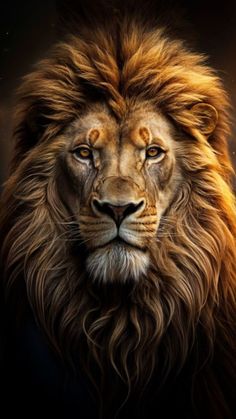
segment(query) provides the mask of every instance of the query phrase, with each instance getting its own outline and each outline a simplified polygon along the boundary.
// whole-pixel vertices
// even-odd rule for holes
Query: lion
[[[1,249],[4,297],[11,328],[16,332],[30,311],[50,350],[71,375],[75,369],[75,359],[79,359],[79,368],[89,380],[96,405],[102,417],[146,417],[169,417],[170,412],[185,418],[233,418],[235,377],[236,249],[236,222],[235,199],[231,184],[233,170],[228,151],[227,139],[230,133],[229,99],[221,81],[214,70],[209,67],[204,56],[189,49],[182,40],[171,38],[163,28],[154,28],[132,16],[125,16],[109,25],[97,25],[92,29],[69,35],[50,52],[23,81],[19,89],[15,123],[14,148],[9,176],[2,195],[1,225]]]

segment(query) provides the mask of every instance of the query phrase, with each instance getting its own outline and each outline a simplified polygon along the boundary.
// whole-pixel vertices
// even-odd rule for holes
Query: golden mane
[[[78,37],[72,35],[55,47],[48,58],[40,62],[32,73],[26,77],[19,90],[19,102],[16,115],[15,145],[10,174],[3,193],[1,215],[2,265],[6,295],[10,298],[19,291],[19,285],[23,280],[28,301],[38,322],[52,346],[69,361],[79,348],[87,369],[98,388],[106,394],[111,376],[116,376],[118,384],[126,389],[125,397],[142,391],[157,370],[159,387],[174,372],[182,371],[189,356],[194,359],[191,372],[194,383],[196,401],[203,393],[208,400],[211,417],[230,417],[230,403],[235,382],[236,244],[236,221],[235,200],[229,183],[233,171],[228,154],[227,139],[229,132],[228,99],[219,78],[206,64],[205,57],[189,51],[182,41],[169,39],[163,30],[153,30],[133,19],[125,18],[110,27],[99,27]],[[148,100],[178,127],[180,143],[185,137],[185,155],[180,159],[185,181],[161,222],[157,244],[150,249],[153,262],[146,279],[137,284],[98,285],[87,280],[82,253],[80,263],[75,263],[74,247],[80,245],[74,241],[76,226],[67,220],[70,215],[58,196],[56,181],[56,158],[62,147],[59,134],[80,114],[88,102],[104,100],[118,119],[123,117],[136,98]],[[218,112],[218,122],[207,142],[201,131],[201,120],[191,112],[192,105],[203,102],[212,105]],[[223,388],[219,376],[224,375]],[[218,373],[212,372],[217,364]]]

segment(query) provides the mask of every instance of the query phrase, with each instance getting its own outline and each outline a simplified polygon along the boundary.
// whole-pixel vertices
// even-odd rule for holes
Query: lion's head
[[[223,347],[224,354],[219,362],[230,376],[234,360],[233,352],[233,321],[235,314],[236,246],[236,225],[234,197],[230,186],[231,164],[228,156],[226,140],[229,130],[227,97],[220,81],[201,56],[188,50],[181,41],[170,40],[162,30],[153,31],[137,22],[125,20],[119,23],[119,38],[116,30],[98,28],[80,37],[72,36],[55,47],[49,58],[39,63],[34,72],[26,77],[20,89],[15,132],[16,145],[10,175],[5,187],[1,220],[3,239],[2,254],[5,276],[5,286],[8,296],[20,291],[18,285],[23,281],[28,301],[38,322],[52,346],[67,358],[72,358],[78,350],[92,376],[91,362],[99,367],[103,383],[110,389],[113,375],[132,393],[146,385],[154,371],[158,371],[161,383],[172,370],[180,371],[192,351],[200,334],[204,343],[198,359],[201,366],[211,353],[218,355]],[[96,369],[95,383],[100,387],[99,373]]]
[[[149,249],[156,244],[158,227],[161,219],[172,200],[183,179],[178,161],[178,147],[174,140],[176,131],[169,121],[147,102],[138,101],[131,104],[131,108],[121,120],[117,120],[105,103],[93,103],[64,133],[65,150],[58,159],[62,170],[60,177],[61,185],[59,191],[62,200],[69,209],[71,215],[78,225],[81,240],[87,249],[86,268],[92,281],[99,280],[104,282],[117,281],[141,281],[148,271],[151,263]]]

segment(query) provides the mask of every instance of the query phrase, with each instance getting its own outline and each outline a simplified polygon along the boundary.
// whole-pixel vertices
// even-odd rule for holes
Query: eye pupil
[[[158,150],[153,148],[152,148],[148,150],[148,154],[152,156],[158,154]]]
[[[146,150],[146,157],[148,158],[159,157],[163,155],[164,151],[159,147],[150,147],[150,148]]]
[[[84,157],[88,157],[89,155],[89,151],[85,149],[81,149],[80,152],[81,156]]]
[[[92,155],[91,150],[89,148],[85,147],[80,147],[76,149],[75,148],[74,153],[75,157],[85,159],[90,159]]]

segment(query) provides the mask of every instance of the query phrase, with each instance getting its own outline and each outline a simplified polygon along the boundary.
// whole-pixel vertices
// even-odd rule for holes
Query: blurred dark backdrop
[[[0,184],[6,178],[11,146],[11,136],[12,124],[11,117],[14,100],[14,92],[24,74],[31,70],[33,63],[43,56],[52,43],[58,39],[58,2],[54,0],[43,1],[37,0],[14,1],[0,2]],[[185,19],[189,26],[189,39],[194,35],[195,46],[198,51],[206,53],[209,57],[209,63],[218,70],[230,95],[233,105],[233,117],[236,106],[236,0],[227,0],[220,2],[210,0],[171,0],[172,6],[179,5],[184,8]],[[236,168],[236,123],[233,118],[233,130],[230,146],[231,155]]]

